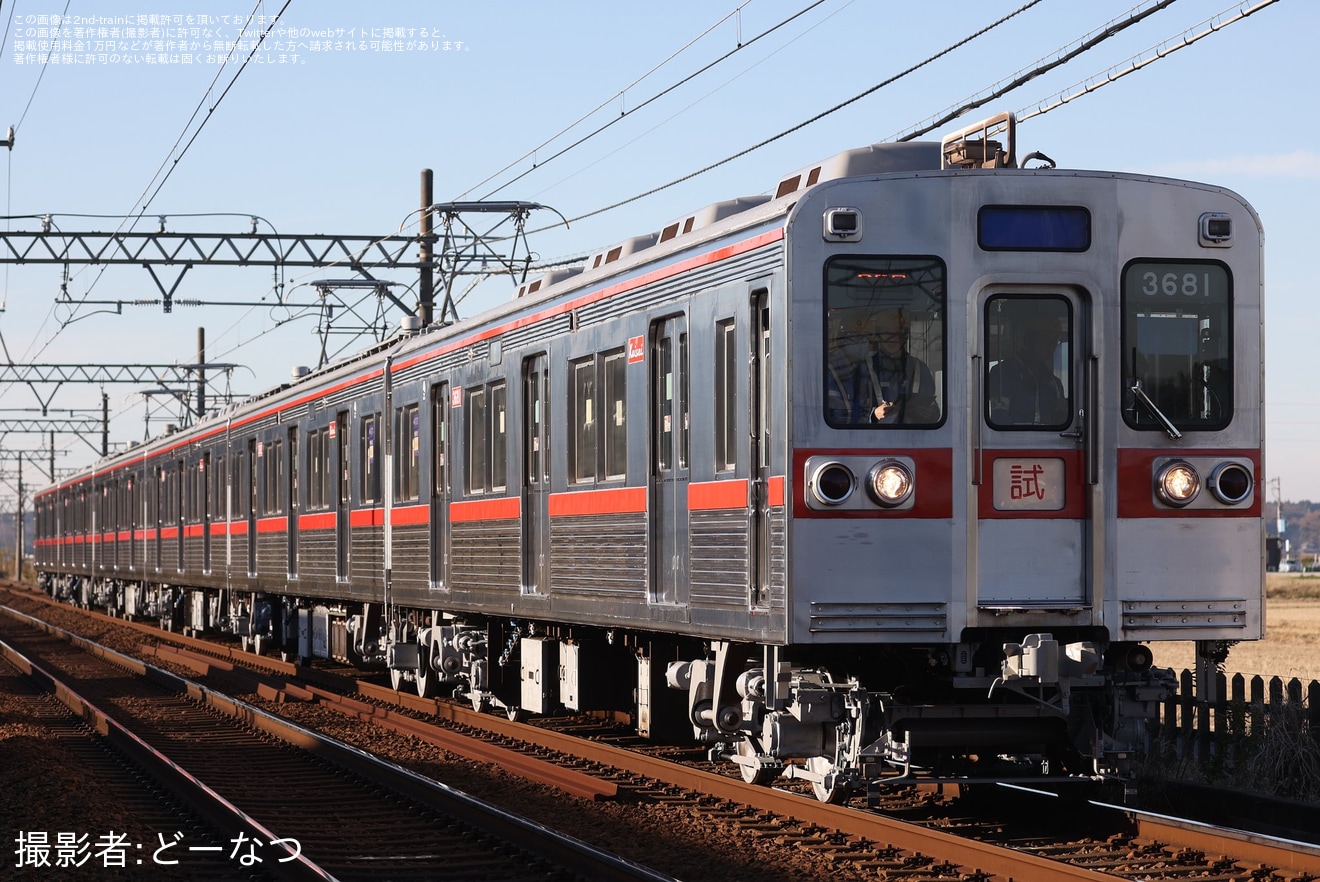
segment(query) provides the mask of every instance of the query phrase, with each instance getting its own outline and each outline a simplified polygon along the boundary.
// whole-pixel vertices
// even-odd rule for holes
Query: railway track
[[[51,693],[41,689],[17,667],[0,656],[0,720],[12,722],[0,752],[0,778],[7,792],[0,815],[11,841],[5,879],[39,879],[74,871],[110,873],[145,863],[169,868],[189,848],[228,847],[223,834],[155,781],[143,775],[142,770]],[[232,881],[237,868],[220,861],[190,862],[188,879]],[[40,813],[20,813],[13,795],[15,790],[44,793],[46,805]],[[258,871],[248,875],[252,879],[272,878]]]
[[[285,879],[432,879],[439,872],[453,879],[665,879],[670,878],[640,867],[341,744],[84,641],[76,645],[8,617],[0,622],[0,637],[8,661],[51,691],[84,720],[177,794],[223,834],[222,846],[179,841],[171,854],[217,861],[229,850],[228,879],[257,869]],[[161,831],[155,863],[175,832],[172,826]],[[133,842],[134,855],[147,846]]]
[[[1039,795],[978,788],[973,793],[995,798],[946,801],[921,793],[915,798],[885,800],[884,814],[826,805],[775,789],[754,787],[706,768],[686,766],[607,743],[609,726],[599,727],[594,740],[541,727],[531,727],[361,682],[332,689],[307,680],[307,670],[283,667],[276,659],[261,659],[265,674],[244,673],[234,650],[221,650],[233,660],[201,657],[197,648],[164,648],[190,640],[162,634],[153,652],[158,659],[222,681],[246,679],[269,706],[386,754],[396,751],[402,762],[416,755],[416,741],[436,734],[439,754],[464,755],[451,729],[409,715],[414,712],[482,733],[477,742],[502,741],[506,749],[535,754],[538,763],[571,764],[573,773],[600,781],[598,793],[580,792],[586,799],[638,802],[660,810],[681,809],[725,830],[726,843],[735,848],[772,852],[775,848],[809,854],[823,867],[834,867],[836,878],[1015,879],[1107,878],[1160,879],[1249,879],[1308,880],[1320,878],[1320,850],[1105,806],[1041,802]],[[532,772],[528,777],[569,792],[565,786]],[[508,765],[506,759],[476,759]],[[581,720],[567,728],[583,729]]]

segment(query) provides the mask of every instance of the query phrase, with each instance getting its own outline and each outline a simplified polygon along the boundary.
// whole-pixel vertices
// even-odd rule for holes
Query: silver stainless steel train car
[[[773,195],[718,203],[527,284],[506,304],[472,320],[416,331],[104,461],[38,495],[38,570],[51,593],[178,628],[236,633],[256,648],[384,665],[398,687],[452,691],[511,714],[598,709],[629,710],[645,736],[693,735],[752,781],[804,777],[822,800],[841,799],[864,785],[933,776],[1094,776],[1124,771],[1154,707],[1173,687],[1150,647],[1162,641],[1239,641],[1263,636],[1261,227],[1251,207],[1224,188],[1136,174],[1018,166],[1014,119],[1005,114],[934,143],[879,144],[841,154],[782,179]]]

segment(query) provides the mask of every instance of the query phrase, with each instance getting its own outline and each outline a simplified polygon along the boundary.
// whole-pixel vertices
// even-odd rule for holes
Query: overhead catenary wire
[[[570,223],[599,215],[635,202],[692,179],[736,160],[800,130],[925,67],[1039,4],[1043,0],[1029,0],[1024,5],[915,64],[856,95],[789,128],[754,144],[716,162],[639,194],[569,219]]]
[[[817,0],[746,41],[739,40],[735,48],[725,53],[636,105],[628,109],[542,160],[538,160],[530,167],[486,194],[483,198],[488,198],[585,143],[623,120],[678,89],[735,55],[791,23],[826,1]],[[604,102],[513,162],[469,188],[464,195],[485,184],[517,164],[534,156],[542,149],[572,130],[641,82],[706,36],[751,2],[747,0],[728,15],[616,94],[608,102]]]
[[[842,109],[928,64],[1040,2],[1033,0],[1012,13],[915,65],[814,116],[714,163],[628,198],[570,218],[569,223],[581,221],[636,202],[718,168],[785,137]],[[1124,21],[1102,29],[1063,59],[1049,62],[1018,74],[1012,81],[959,106],[957,112],[949,111],[939,117],[938,121],[919,124],[894,140],[910,140],[1013,90],[1104,42],[1153,13],[1168,7],[1177,0],[1158,0],[1153,7],[1134,14]],[[1255,7],[1231,20],[1219,23],[1196,38],[1201,39],[1278,0],[1262,0]],[[1186,46],[1190,42],[1165,51],[1142,63],[1141,68]],[[1093,91],[1119,78],[1115,76],[1104,82],[1092,86],[1086,91]],[[1047,108],[1027,115],[1028,119],[1055,108]],[[1061,101],[1059,105],[1078,96],[1073,95]]]
[[[1110,21],[1056,53],[1052,60],[1036,62],[1034,66],[1020,70],[1007,79],[1003,80],[912,127],[904,133],[894,134],[889,140],[902,142],[912,140],[930,132],[1024,85],[1028,82],[1067,63],[1111,38],[1172,5],[1176,0],[1156,0],[1147,8],[1133,7],[1125,19]]]
[[[33,103],[46,71],[50,57],[55,51],[58,46],[58,41],[52,40],[47,52],[36,81],[30,94],[19,120],[14,126],[15,134],[21,127]],[[65,20],[72,0],[66,0],[63,12],[61,14],[61,20]],[[7,22],[5,36],[5,45],[8,44],[8,37],[9,27]],[[11,20],[15,10],[11,7]]]
[[[189,132],[220,78],[220,74],[238,45],[238,40],[231,46],[229,54],[209,86],[164,160],[135,202],[135,207],[126,217],[126,221],[130,218],[129,231],[140,221],[213,115],[245,70],[263,43],[270,27],[282,17],[293,0],[286,0],[267,27],[260,32],[260,39],[255,41],[249,53],[189,137]],[[77,309],[76,304],[69,319],[65,321],[32,357],[38,357],[58,336],[63,327],[71,320]],[[84,301],[107,268],[103,264],[83,296]],[[264,0],[258,0],[248,18],[248,22],[253,21]],[[115,232],[122,232],[125,226],[122,222]],[[186,136],[188,140],[180,151],[179,147]]]
[[[1016,114],[1019,122],[1038,117],[1146,67],[1219,31],[1248,17],[1258,11],[1277,2],[1277,0],[1261,0],[1248,8],[1248,2],[1244,0],[1176,36],[1169,38],[1147,51],[1152,53],[1143,58],[1135,56],[1117,65],[1113,65],[1104,72],[1090,77],[1035,103],[1034,107],[1020,109]],[[1196,27],[1204,28],[1198,33],[1188,35]],[[1231,8],[1237,8],[1237,13],[1229,18]]]

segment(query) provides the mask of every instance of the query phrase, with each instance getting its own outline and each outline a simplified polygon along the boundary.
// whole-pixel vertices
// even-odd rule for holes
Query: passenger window
[[[362,465],[360,490],[362,503],[376,502],[380,494],[380,478],[378,464],[379,439],[378,434],[379,414],[373,414],[362,419],[361,425],[359,461]]]
[[[395,488],[396,499],[400,501],[416,501],[419,497],[420,449],[420,413],[418,404],[411,404],[397,409],[396,436],[398,440],[397,465],[397,476]]]
[[[736,434],[738,398],[737,391],[737,353],[735,320],[731,318],[717,322],[715,337],[715,430],[716,470],[722,472],[735,470],[737,462],[737,451]]]
[[[486,493],[487,447],[488,440],[486,410],[486,394],[484,388],[468,389],[467,407],[464,415],[467,427],[467,462],[468,492],[474,494]]]
[[[573,466],[573,483],[588,483],[596,481],[597,430],[596,407],[596,367],[594,356],[571,364],[573,388],[570,416],[570,422],[573,428],[571,454]]]
[[[491,490],[496,491],[505,489],[507,480],[507,385],[502,382],[490,386],[491,447],[489,455],[491,466]]]
[[[576,361],[571,365],[572,391],[569,419],[572,429],[571,446],[572,482],[589,483],[601,480],[621,479],[626,476],[627,455],[626,396],[626,352],[620,349]]]
[[[265,514],[272,515],[281,513],[281,493],[283,473],[283,465],[282,458],[283,450],[281,440],[265,443],[264,455],[265,463]]]
[[[604,382],[602,415],[604,443],[604,476],[607,480],[624,478],[626,474],[627,456],[626,446],[627,438],[626,413],[626,374],[627,360],[625,350],[617,350],[603,355]]]

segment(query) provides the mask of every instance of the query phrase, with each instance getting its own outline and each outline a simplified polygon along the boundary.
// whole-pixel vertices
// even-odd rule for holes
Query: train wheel
[[[505,711],[508,720],[515,722],[520,722],[526,719],[527,715],[520,707],[514,706],[506,706]]]
[[[392,687],[395,691],[399,691],[404,680],[404,671],[391,667],[389,670],[390,679]]]
[[[488,708],[488,700],[486,695],[479,690],[474,689],[469,692],[469,698],[474,711],[478,713],[484,713]]]
[[[812,772],[824,776],[824,781],[819,782],[813,781],[812,786],[815,797],[822,802],[832,804],[839,804],[846,801],[851,792],[849,788],[840,783],[834,762],[825,756],[817,756],[807,760],[807,769]]]
[[[419,654],[419,661],[414,676],[417,694],[424,698],[434,695],[436,691],[436,673],[431,670],[427,653],[423,652]]]
[[[749,784],[757,786],[766,786],[777,777],[779,773],[777,769],[738,764],[742,779]],[[739,756],[748,757],[758,756],[756,746],[750,739],[743,738],[737,742],[736,751]]]

